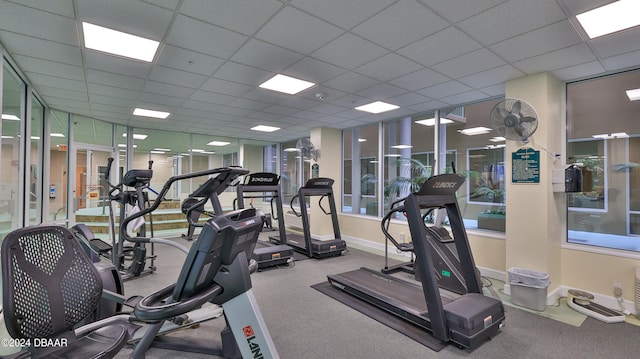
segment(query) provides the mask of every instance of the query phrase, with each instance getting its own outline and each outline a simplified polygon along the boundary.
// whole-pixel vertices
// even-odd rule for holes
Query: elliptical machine
[[[101,255],[109,258],[121,275],[123,281],[138,277],[143,274],[153,273],[156,269],[154,247],[151,242],[149,254],[145,242],[136,242],[131,246],[126,245],[121,235],[116,240],[115,212],[113,206],[114,201],[120,205],[119,216],[120,226],[127,216],[143,210],[149,206],[148,190],[153,173],[152,167],[153,161],[149,161],[148,169],[133,169],[126,172],[121,182],[113,186],[109,179],[113,158],[109,158],[105,174],[105,180],[109,187],[109,215],[111,238],[111,244],[94,238],[89,242]],[[127,226],[127,230],[135,232],[137,237],[147,237],[145,220],[141,216],[138,221]],[[149,213],[150,234],[153,238],[153,229],[151,213]],[[132,187],[134,190],[125,190],[124,187]],[[147,260],[151,261],[147,268]],[[128,212],[127,206],[131,208]]]

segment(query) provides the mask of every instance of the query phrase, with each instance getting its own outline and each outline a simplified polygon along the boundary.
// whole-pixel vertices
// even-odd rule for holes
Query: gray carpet
[[[439,352],[435,352],[390,328],[311,288],[315,284],[325,281],[327,274],[338,273],[361,267],[382,268],[385,259],[378,255],[351,248],[345,256],[318,260],[312,259],[298,262],[293,266],[259,272],[252,275],[253,289],[259,305],[281,358],[301,359],[330,358],[569,358],[635,358],[640,352],[640,327],[624,323],[606,324],[590,318],[579,328],[511,307],[506,307],[506,325],[496,337],[471,352],[449,345]],[[174,280],[180,267],[182,255],[173,249],[156,247],[158,255],[158,271],[150,275],[125,283],[127,294],[145,294]],[[218,340],[220,331],[224,325],[224,320],[218,319],[203,324],[197,329],[187,329],[170,335]],[[155,349],[151,349],[146,358],[213,358],[208,356]],[[127,358],[131,350],[126,348],[116,358]]]

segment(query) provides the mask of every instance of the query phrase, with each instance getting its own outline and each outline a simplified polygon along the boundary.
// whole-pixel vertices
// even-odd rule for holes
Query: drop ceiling
[[[309,135],[309,129],[321,126],[341,129],[503,95],[505,81],[547,70],[565,82],[640,66],[640,29],[635,28],[589,41],[574,15],[612,1],[604,0],[419,0],[258,0],[107,0],[0,1],[0,42],[46,104],[52,108],[120,124],[152,129],[207,134],[276,143]],[[84,21],[160,41],[160,49],[152,64],[126,59],[84,49],[81,34]],[[278,72],[318,84],[296,95],[286,95],[257,87]],[[375,116],[353,108],[379,100],[397,105],[401,108]],[[167,120],[153,120],[131,115],[135,106],[173,113]],[[265,133],[248,130],[258,124],[281,127],[280,131]]]

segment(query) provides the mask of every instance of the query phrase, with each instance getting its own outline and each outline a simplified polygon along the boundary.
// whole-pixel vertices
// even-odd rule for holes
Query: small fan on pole
[[[536,131],[538,124],[538,118],[536,112],[530,104],[522,100],[512,99],[506,99],[496,104],[492,109],[490,115],[491,124],[494,130],[503,137],[510,140],[517,140],[523,143],[527,143],[531,135]]]

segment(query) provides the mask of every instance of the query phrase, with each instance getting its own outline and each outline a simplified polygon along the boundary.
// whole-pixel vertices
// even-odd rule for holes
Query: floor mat
[[[416,326],[401,319],[394,315],[375,306],[369,304],[334,287],[327,282],[323,282],[310,286],[314,289],[362,313],[399,332],[429,348],[435,351],[439,351],[446,347],[447,343],[443,342],[432,336],[430,332],[420,327]]]

